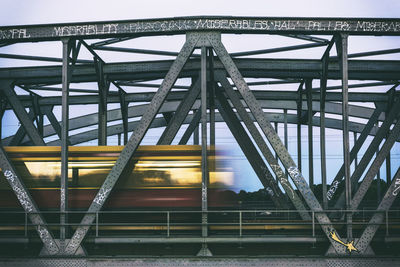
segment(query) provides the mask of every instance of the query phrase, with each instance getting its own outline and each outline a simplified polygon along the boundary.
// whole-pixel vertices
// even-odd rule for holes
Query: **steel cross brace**
[[[292,187],[289,181],[277,160],[272,153],[255,125],[252,118],[250,116],[243,105],[239,97],[235,92],[224,74],[219,71],[216,75],[216,80],[220,82],[226,93],[231,102],[249,131],[260,150],[274,172],[286,193],[296,209],[300,211],[300,216],[305,220],[311,220],[310,215],[305,211],[306,209],[301,200],[295,191]]]
[[[378,171],[383,162],[386,158],[389,153],[391,148],[395,142],[400,133],[400,120],[398,120],[384,144],[376,157],[367,172],[360,186],[351,201],[350,206],[350,210],[356,210],[361,202]],[[355,247],[360,250],[361,253],[366,253],[366,250],[375,233],[377,229],[373,230],[368,228],[364,231],[363,235],[372,235],[367,237],[365,236],[361,242],[361,244],[359,239],[355,239]],[[394,188],[393,182],[388,190],[393,186]],[[378,216],[374,219],[379,219],[379,215],[375,215]],[[379,206],[377,210],[380,210]],[[368,254],[371,250],[369,249]],[[358,246],[359,243],[361,247]],[[387,201],[386,199],[384,203]],[[368,242],[365,240],[369,240]],[[379,225],[376,226],[379,227]]]
[[[323,211],[323,209],[303,177],[284,145],[266,117],[260,105],[249,88],[232,59],[218,37],[219,37],[220,33],[208,33],[208,38],[221,61],[255,118],[264,133],[285,167],[297,187],[312,211],[316,212],[315,216],[320,224],[324,232],[332,244],[338,254],[345,254],[345,248],[330,238],[330,234],[333,228],[329,218]]]
[[[399,167],[393,179],[377,209],[377,212],[373,215],[368,224],[361,235],[361,236],[356,244],[357,249],[362,253],[364,253],[372,240],[376,232],[383,221],[385,216],[384,211],[388,211],[391,206],[395,200],[397,196],[400,191],[400,167]]]
[[[12,107],[14,112],[24,128],[27,134],[35,145],[45,146],[45,144],[37,129],[28,115],[13,89],[11,81],[4,81],[0,83],[0,90],[2,90],[8,101]]]
[[[47,106],[46,106],[42,108],[44,113],[48,119],[55,132],[60,139],[61,141],[61,128],[60,124],[52,111],[53,107]]]
[[[20,145],[20,144],[24,138],[26,134],[25,128],[24,128],[22,124],[21,124],[17,131],[14,135],[12,139],[8,145],[11,146],[16,146]],[[33,108],[30,108],[28,114],[29,119],[32,121],[35,119]]]
[[[360,135],[354,145],[350,153],[350,163],[354,160],[357,154],[368,136],[371,130],[374,126],[383,110],[380,105],[378,106],[373,113],[367,123],[364,127]],[[332,182],[328,191],[327,196],[327,200],[331,200],[335,194],[336,190],[343,178],[344,172],[344,166],[343,164],[335,177]]]
[[[378,149],[379,145],[390,129],[392,123],[398,115],[400,108],[400,99],[396,99],[388,115],[385,119],[378,131],[376,135],[370,144],[367,149],[354,172],[351,178],[352,187],[354,187],[359,180],[361,176],[364,172],[367,166],[374,154]],[[337,201],[334,207],[337,208],[342,208],[344,201],[344,192],[342,192]]]
[[[59,249],[52,234],[48,230],[46,223],[35,203],[30,195],[23,182],[17,174],[16,170],[11,162],[8,157],[2,146],[0,144],[0,167],[6,179],[26,213],[28,214],[29,218],[34,226],[35,226],[39,236],[43,243],[45,248],[50,255],[54,255],[59,253]]]
[[[156,145],[167,145],[171,144],[178,131],[186,117],[188,113],[192,107],[200,93],[200,81],[201,80],[197,79],[188,91],[182,100],[170,122],[168,122],[168,125],[159,139]]]
[[[108,197],[115,184],[130,161],[144,136],[162,105],[183,67],[193,51],[200,38],[200,34],[189,34],[187,39],[179,54],[174,62],[171,66],[161,85],[141,119],[138,125],[120,155],[112,169],[108,175],[89,208],[87,213],[82,220],[66,247],[65,252],[66,255],[74,255],[87,233],[95,218],[95,213],[100,210]]]
[[[190,137],[198,125],[200,121],[201,117],[201,113],[199,108],[198,110],[194,111],[193,110],[194,114],[193,117],[189,125],[183,135],[180,141],[179,140],[179,145],[182,145],[187,144],[188,141]]]
[[[286,204],[286,200],[279,187],[276,181],[273,177],[248,135],[226,99],[225,98],[220,90],[220,88],[216,87],[215,94],[217,98],[217,107],[224,120],[235,138],[252,167],[255,172],[259,178],[264,187],[266,188],[267,192],[274,203],[278,208],[289,208]]]

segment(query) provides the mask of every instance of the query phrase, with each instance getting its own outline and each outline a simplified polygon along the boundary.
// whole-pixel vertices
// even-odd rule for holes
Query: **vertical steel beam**
[[[110,85],[110,83],[107,78],[103,71],[103,61],[98,58],[95,55],[94,59],[94,63],[98,81],[99,100],[98,109],[98,145],[107,145],[107,97]]]
[[[186,117],[196,100],[200,93],[200,82],[198,78],[192,85],[190,89],[186,93],[171,120],[158,140],[157,145],[170,145],[174,139],[182,124]]]
[[[312,191],[313,189],[314,191],[314,179],[313,160],[314,162],[313,153],[313,124],[312,120],[313,116],[312,101],[312,81],[311,79],[307,79],[305,83],[306,88],[307,102],[307,106],[308,110],[307,114],[308,118],[307,120],[308,124],[308,155],[309,163],[308,161],[309,173],[309,185]]]
[[[125,97],[126,93],[120,88],[119,87],[118,94],[120,103],[120,107],[122,120],[123,129],[124,139],[124,144],[125,146],[128,140],[128,104],[130,103],[127,103]]]
[[[287,109],[284,109],[284,141],[285,147],[288,151],[288,133],[287,116]],[[288,174],[286,169],[285,172],[285,177],[288,178]]]
[[[61,133],[61,170],[60,193],[60,250],[63,254],[65,247],[65,243],[67,228],[65,225],[67,222],[66,214],[65,214],[68,210],[68,151],[69,113],[69,104],[68,97],[69,99],[70,68],[69,51],[71,43],[69,37],[61,40],[63,45],[62,52],[63,59],[62,68],[62,110]]]
[[[199,109],[195,111],[194,112],[192,119],[192,120],[187,128],[184,133],[180,141],[179,140],[179,145],[186,145],[191,135],[196,133],[197,131],[197,145],[198,143],[198,125],[200,121],[201,117],[201,110]],[[196,141],[195,139],[194,141]]]
[[[274,131],[270,123],[266,117],[260,105],[249,88],[232,59],[219,39],[215,37],[218,33],[214,33],[213,35],[209,34],[209,40],[224,66],[243,98],[249,108],[272,146],[277,153],[283,164],[287,169],[292,179],[312,211],[316,212],[316,217],[320,224],[325,234],[329,238],[331,230],[334,229],[327,215],[322,210],[322,208],[307,184],[304,178],[296,166],[296,165],[280,139]],[[341,254],[345,253],[343,246],[342,246],[333,240],[329,239],[337,252]]]
[[[210,80],[208,84],[209,89],[208,92],[209,101],[210,131],[210,144],[211,146],[215,145],[215,108],[214,101],[215,93],[214,68],[214,56],[212,48],[209,48],[208,51],[209,74],[209,78]]]
[[[198,124],[197,124],[194,130],[193,135],[193,144],[195,145],[199,145],[199,129]],[[200,122],[201,116],[201,111],[199,111],[199,115],[200,113],[198,123]]]
[[[361,254],[365,252],[366,249],[372,240],[375,234],[382,223],[385,217],[384,211],[388,211],[395,200],[400,191],[400,169],[399,167],[393,179],[384,196],[377,209],[377,212],[373,215],[368,224],[364,230],[361,236],[356,245]]]
[[[264,139],[255,125],[252,119],[249,115],[242,103],[239,97],[236,93],[224,74],[219,72],[217,75],[217,79],[221,84],[224,89],[226,94],[231,101],[234,107],[237,111],[239,115],[249,131],[260,150],[266,160],[277,177],[283,188],[296,209],[300,212],[299,213],[303,220],[311,220],[311,216],[305,211],[306,209],[302,201],[293,188],[284,173],[276,158],[274,156],[268,147]]]
[[[302,97],[302,93],[304,82],[305,81],[302,81],[299,86],[298,88],[297,109],[297,145],[298,163],[298,167],[301,172],[302,162],[302,158],[301,143],[301,139],[302,133],[301,134],[302,115],[302,102],[303,104]]]
[[[327,188],[327,182],[326,159],[326,147],[325,124],[325,105],[326,97],[327,77],[328,73],[329,55],[329,49],[322,59],[322,70],[320,80],[320,146],[321,168],[321,175],[322,191],[323,209],[328,209]]]
[[[206,47],[202,45],[201,50],[201,78],[200,76],[201,84],[201,135],[202,159],[201,163],[202,175],[202,213],[202,236],[205,237],[208,235],[208,227],[207,223],[208,219],[207,213],[208,207],[207,193],[208,187],[208,168],[207,145],[207,84],[207,71],[206,67],[207,63],[206,52]]]
[[[258,177],[265,188],[268,194],[273,202],[277,208],[282,209],[288,208],[286,202],[277,182],[273,177],[261,156],[260,155],[249,136],[247,134],[244,128],[232,109],[228,102],[218,87],[214,90],[217,98],[216,104],[219,111],[221,115],[249,162]]]
[[[354,158],[354,168],[356,169],[358,165],[358,157],[357,153],[355,153]],[[355,147],[355,143],[356,144],[358,140],[357,135],[358,135],[357,132],[353,132],[354,145]],[[353,149],[352,150],[353,152]],[[350,155],[351,157],[351,154]]]
[[[348,34],[339,34],[336,43],[336,47],[338,52],[342,82],[342,122],[343,144],[344,171],[345,185],[345,191],[346,209],[350,209],[351,198],[352,188],[351,190],[350,163],[350,152],[348,122],[349,107],[348,106],[348,60],[347,56],[348,52]],[[349,240],[352,239],[352,214],[347,213],[347,237]]]
[[[11,81],[2,81],[0,84],[0,88],[3,92],[11,106],[14,112],[21,124],[25,129],[26,133],[35,145],[41,146],[45,146],[45,144],[37,129],[34,125],[32,121],[29,117],[25,109],[19,100],[18,97],[12,87],[13,87]]]
[[[59,249],[52,235],[49,231],[47,227],[46,223],[42,217],[41,214],[33,200],[22,181],[19,177],[14,167],[8,157],[2,146],[0,144],[0,169],[3,173],[6,179],[26,213],[28,214],[29,218],[34,226],[35,226],[39,236],[43,243],[45,248],[50,255],[54,255],[58,253]]]
[[[158,112],[171,88],[177,79],[179,74],[189,57],[192,53],[199,38],[199,34],[191,34],[187,39],[176,59],[171,66],[160,87],[147,108],[134,132],[132,134],[127,144],[124,148],[112,169],[108,175],[89,208],[87,213],[83,218],[67,246],[65,252],[68,255],[74,255],[87,233],[91,225],[95,219],[95,213],[100,210],[108,197],[115,184],[126,167],[131,160],[133,155]]]

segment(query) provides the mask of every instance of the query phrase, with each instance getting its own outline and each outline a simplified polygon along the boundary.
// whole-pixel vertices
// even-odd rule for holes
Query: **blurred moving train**
[[[121,176],[105,204],[105,209],[144,208],[190,208],[201,207],[201,146],[189,145],[180,145],[178,146],[140,146],[124,172]],[[58,209],[60,202],[60,173],[61,166],[60,147],[42,147],[38,146],[26,147],[5,147],[6,152],[16,168],[17,172],[40,209]],[[68,179],[69,186],[68,195],[69,209],[87,209],[104,181],[122,150],[124,146],[71,146],[69,150]],[[225,208],[233,205],[236,195],[233,191],[235,183],[234,171],[227,151],[212,148],[208,157],[209,172],[208,206]],[[1,172],[0,179],[0,208],[11,208],[20,207],[18,201]]]

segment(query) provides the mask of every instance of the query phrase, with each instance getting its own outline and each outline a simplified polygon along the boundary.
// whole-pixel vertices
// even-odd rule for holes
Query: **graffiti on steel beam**
[[[301,19],[281,18],[246,18],[244,17],[232,18],[220,17],[222,18],[201,17],[185,18],[140,20],[124,21],[119,21],[100,23],[52,25],[47,26],[43,25],[23,27],[11,26],[13,27],[0,27],[0,40],[40,38],[75,36],[100,36],[117,34],[146,33],[180,32],[200,30],[241,31],[268,31],[272,32],[297,31],[330,32],[334,31],[341,32],[367,32],[371,33],[378,32],[396,33],[400,32],[400,22],[396,19],[337,19],[305,18]]]
[[[84,25],[70,26],[62,26],[54,27],[53,36],[65,36],[86,35],[94,35],[109,34],[118,33],[118,23],[114,24],[110,23],[110,24],[97,25],[93,24]]]
[[[107,196],[110,191],[110,189],[101,188],[98,193],[95,199],[94,198],[94,202],[101,206],[104,202]]]
[[[330,188],[329,189],[327,193],[326,199],[327,198],[329,200],[331,200],[339,185],[340,184],[339,181],[334,181]]]
[[[280,178],[279,180],[284,187],[286,192],[289,193],[288,191],[290,191],[293,199],[295,192],[294,191],[287,178],[284,174],[282,170],[279,165],[273,164],[270,165],[276,175]]]
[[[4,175],[10,184],[12,189],[13,189],[17,197],[24,209],[28,212],[32,212],[33,210],[33,206],[27,194],[23,188],[20,185],[17,180],[17,178],[15,174],[14,175],[12,171],[9,170],[5,170],[7,171],[4,171]]]
[[[0,30],[0,39],[17,39],[30,38],[30,36],[31,35],[27,34],[27,30],[26,28],[22,28],[18,29],[19,28],[12,28],[14,29]]]
[[[346,247],[346,252],[347,250],[350,254],[352,251],[359,252],[359,251],[354,245],[354,240],[353,240],[349,242],[344,242],[337,236],[336,231],[332,230],[330,232],[330,236],[332,239],[333,240],[342,245]]]
[[[394,195],[392,196],[397,196],[400,191],[400,178],[397,178],[395,182],[395,187],[392,193]]]

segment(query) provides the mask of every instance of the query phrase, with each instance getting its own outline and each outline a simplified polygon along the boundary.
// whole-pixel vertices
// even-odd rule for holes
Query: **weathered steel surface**
[[[264,33],[268,34],[272,33],[287,34],[295,33],[308,34],[330,34],[339,32],[343,32],[362,35],[400,35],[400,19],[394,18],[387,19],[379,18],[310,18],[266,17],[232,17],[202,16],[200,17],[178,17],[174,18],[95,22],[37,25],[12,26],[0,27],[0,40],[16,42],[21,41],[50,40],[56,40],[62,37],[93,38],[120,37],[175,34],[184,33],[190,31],[214,30],[224,33]]]

